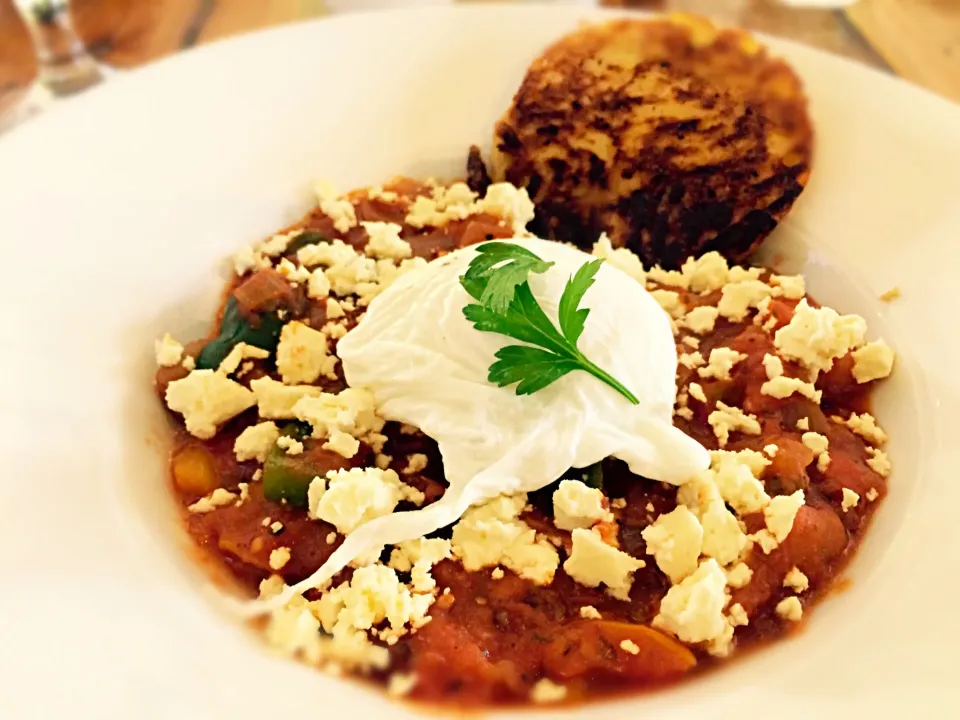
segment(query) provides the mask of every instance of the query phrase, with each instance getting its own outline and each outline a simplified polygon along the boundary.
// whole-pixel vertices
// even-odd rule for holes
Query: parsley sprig
[[[528,344],[506,346],[494,353],[497,359],[489,368],[488,380],[502,387],[517,383],[516,394],[521,395],[531,394],[546,387],[568,373],[577,370],[586,371],[619,392],[635,405],[640,402],[628,389],[608,373],[587,359],[577,346],[590,310],[578,307],[584,295],[591,286],[602,260],[593,260],[582,265],[566,284],[558,308],[559,330],[547,316],[534,297],[527,280],[529,273],[541,274],[555,264],[545,261],[529,250],[515,243],[491,242],[477,247],[478,253],[460,280],[463,287],[477,302],[463,307],[464,316],[480,331],[502,334]]]

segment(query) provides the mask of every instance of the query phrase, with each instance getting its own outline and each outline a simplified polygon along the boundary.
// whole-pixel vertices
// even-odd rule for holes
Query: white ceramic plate
[[[345,189],[395,175],[459,174],[469,142],[486,141],[533,55],[591,11],[570,7],[433,8],[380,16],[350,16],[266,32],[187,54],[117,79],[0,139],[0,240],[4,264],[0,388],[0,546],[4,557],[0,596],[0,718],[86,718],[407,717],[414,713],[370,690],[273,657],[215,601],[220,596],[188,553],[164,474],[165,417],[151,390],[153,340],[167,329],[186,339],[207,328],[232,251],[299,217],[306,210],[312,180],[326,176]],[[958,340],[948,313],[956,306],[960,212],[960,109],[911,86],[804,47],[770,41],[803,75],[819,133],[813,181],[769,248],[784,252],[787,266],[805,271],[815,296],[842,310],[861,313],[899,352],[899,367],[880,393],[877,413],[892,437],[890,494],[849,574],[853,587],[818,606],[803,632],[669,691],[614,702],[601,709],[611,717],[742,718],[759,712],[772,717],[955,717],[956,653],[960,641],[957,446]],[[885,306],[876,297],[897,285],[903,298]],[[595,706],[564,711],[571,717],[594,717]]]

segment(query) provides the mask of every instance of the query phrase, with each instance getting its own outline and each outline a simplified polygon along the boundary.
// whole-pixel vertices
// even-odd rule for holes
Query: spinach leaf
[[[263,313],[258,316],[259,321],[255,326],[243,315],[235,298],[231,296],[226,303],[218,336],[207,344],[198,355],[196,366],[201,369],[216,369],[237,343],[242,342],[270,351],[276,350],[283,322],[273,313]]]

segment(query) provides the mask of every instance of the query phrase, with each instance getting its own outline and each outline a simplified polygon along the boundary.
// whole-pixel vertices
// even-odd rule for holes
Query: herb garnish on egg
[[[537,392],[572,371],[583,370],[615,389],[635,405],[640,402],[625,386],[592,362],[576,347],[590,310],[578,307],[584,295],[594,282],[594,277],[603,261],[599,259],[584,263],[566,283],[558,308],[559,331],[535,299],[527,281],[528,273],[543,273],[555,263],[543,260],[529,250],[513,243],[491,242],[477,247],[477,254],[460,280],[462,286],[478,302],[463,307],[463,315],[480,331],[498,333],[529,344],[505,346],[495,353],[496,360],[489,368],[488,380],[502,387],[517,383],[516,395],[525,395]]]

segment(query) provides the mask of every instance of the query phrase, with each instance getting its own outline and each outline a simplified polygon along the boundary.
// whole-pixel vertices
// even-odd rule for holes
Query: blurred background
[[[115,72],[134,67],[183,50],[245,32],[336,13],[421,4],[459,4],[465,0],[69,0],[0,0],[0,128],[42,110],[56,97],[78,92]],[[701,13],[720,21],[797,40],[900,76],[960,103],[960,0],[552,0],[558,4],[578,3],[669,12],[678,11]]]

